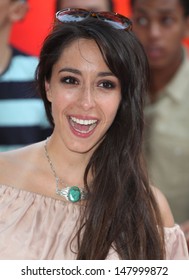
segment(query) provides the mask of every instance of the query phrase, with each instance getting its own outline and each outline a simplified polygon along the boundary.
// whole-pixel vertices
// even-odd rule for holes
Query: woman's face
[[[121,88],[119,80],[114,75],[107,66],[103,59],[102,55],[95,41],[87,39],[78,39],[73,42],[66,48],[65,48],[56,64],[53,66],[51,80],[46,82],[46,89],[47,97],[52,105],[52,113],[55,126],[54,135],[60,137],[67,149],[79,153],[85,153],[91,151],[102,139],[111,125],[116,115],[121,99]]]

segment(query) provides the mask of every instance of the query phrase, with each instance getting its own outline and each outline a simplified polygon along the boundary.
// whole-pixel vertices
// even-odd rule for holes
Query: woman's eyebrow
[[[81,75],[81,71],[78,70],[78,69],[66,67],[61,69],[60,69],[58,73],[65,72],[71,72],[72,73]]]
[[[60,69],[58,73],[65,72],[70,72],[75,74],[82,75],[82,72],[79,70],[74,68],[66,67],[61,69]],[[116,76],[110,71],[105,71],[103,72],[99,72],[98,75],[99,77],[112,76]]]

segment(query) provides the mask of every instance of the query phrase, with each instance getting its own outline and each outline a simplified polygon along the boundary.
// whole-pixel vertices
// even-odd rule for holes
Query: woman
[[[131,31],[131,23],[128,19],[113,13],[94,13],[76,9],[66,9],[57,13],[57,21],[52,31],[45,41],[40,54],[40,60],[36,74],[39,90],[43,98],[48,118],[54,129],[51,137],[47,140],[13,152],[2,153],[0,159],[1,202],[0,207],[2,214],[0,220],[0,257],[6,259],[110,259],[142,259],[187,258],[187,250],[182,231],[175,225],[170,209],[163,195],[157,189],[150,187],[144,171],[141,156],[141,147],[143,127],[143,100],[147,85],[148,65],[142,48]]]

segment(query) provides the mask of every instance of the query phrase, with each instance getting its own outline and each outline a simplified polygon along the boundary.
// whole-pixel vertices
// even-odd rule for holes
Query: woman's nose
[[[95,105],[95,98],[94,89],[91,87],[83,87],[80,92],[79,99],[80,106],[85,110],[87,111],[88,110],[94,107]]]

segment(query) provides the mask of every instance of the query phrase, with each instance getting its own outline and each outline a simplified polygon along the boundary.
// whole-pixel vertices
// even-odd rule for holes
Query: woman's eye
[[[99,85],[99,87],[105,88],[106,89],[110,89],[115,88],[115,84],[113,82],[107,81],[103,81],[105,82],[101,82]]]
[[[65,77],[61,79],[61,82],[67,84],[78,84],[78,80],[76,78],[69,76],[70,77]]]

